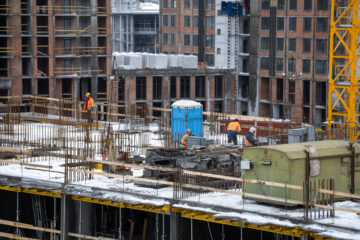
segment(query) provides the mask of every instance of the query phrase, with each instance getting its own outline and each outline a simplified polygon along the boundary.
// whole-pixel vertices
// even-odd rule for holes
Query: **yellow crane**
[[[347,139],[356,142],[360,135],[359,122],[360,111],[359,106],[360,97],[359,84],[360,73],[359,50],[360,32],[359,23],[359,0],[331,0],[330,38],[329,67],[328,114],[328,126],[330,134],[332,138],[342,135]]]

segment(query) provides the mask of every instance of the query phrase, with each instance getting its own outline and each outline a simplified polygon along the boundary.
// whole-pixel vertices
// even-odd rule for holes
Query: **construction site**
[[[181,1],[167,0],[159,2],[160,18],[156,17],[157,3],[120,2],[105,0],[0,0],[0,239],[48,240],[83,239],[123,240],[268,239],[360,239],[360,177],[359,68],[359,0],[305,1]],[[313,19],[312,52],[302,56],[291,53],[290,46],[298,37],[294,16],[300,19],[303,9],[305,17]],[[329,52],[316,55],[319,38],[327,38],[329,45],[323,46]],[[285,38],[284,56],[278,54],[277,34]],[[280,34],[282,13],[286,19],[284,28],[294,32]],[[135,48],[147,49],[150,53],[124,52]],[[191,47],[185,41],[189,36],[197,44]],[[186,23],[185,19],[197,25],[198,31]],[[312,63],[310,72],[304,71],[305,64]],[[329,25],[329,37],[323,34]],[[330,23],[322,22],[328,14]]]

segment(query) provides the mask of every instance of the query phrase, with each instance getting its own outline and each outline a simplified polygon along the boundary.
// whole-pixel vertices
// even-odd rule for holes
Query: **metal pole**
[[[119,227],[118,232],[119,230],[119,235],[118,239],[121,240],[122,240],[122,209],[123,208],[119,207]]]
[[[165,214],[162,214],[162,235],[161,240],[165,240]]]
[[[224,226],[224,224],[222,224],[221,227],[221,232],[222,230],[221,236],[221,240],[225,240]]]
[[[191,219],[191,240],[193,240],[193,220],[191,217],[190,221]]]
[[[80,204],[79,209],[79,234],[83,233],[82,232],[81,226],[82,224],[82,201],[80,201],[79,206]],[[80,240],[81,240],[80,236],[79,239]]]
[[[240,227],[240,240],[243,240],[243,229],[244,228]]]
[[[158,218],[158,214],[156,214],[156,240],[159,240],[159,227]]]
[[[16,221],[19,222],[20,213],[19,206],[19,192],[17,192],[16,195]],[[16,231],[16,235],[20,236],[20,230],[17,226]]]
[[[54,208],[53,223],[54,221],[53,226],[53,228],[56,229],[57,214],[56,209],[56,197],[54,197]],[[54,240],[58,239],[57,238],[56,232],[55,234],[54,232],[53,239]]]

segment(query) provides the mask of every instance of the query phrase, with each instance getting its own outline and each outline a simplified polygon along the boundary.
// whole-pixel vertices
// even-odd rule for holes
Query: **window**
[[[63,17],[62,20],[62,24],[63,32],[64,34],[68,34],[71,32],[67,30],[71,30],[71,18],[69,17]]]
[[[72,65],[72,60],[70,59],[63,59],[63,66],[64,72],[71,72],[73,68]]]
[[[284,17],[277,17],[277,30],[284,30]]]
[[[324,74],[326,73],[327,65],[327,61],[325,60],[315,60],[315,73],[318,74]]]
[[[277,38],[277,51],[283,51],[284,49],[284,38]]]
[[[296,21],[297,23],[296,19],[297,21],[296,17],[290,17],[289,20],[289,31],[296,31]]]
[[[276,70],[279,71],[283,71],[284,69],[284,59],[282,58],[276,58]]]
[[[190,46],[190,34],[184,34],[184,46]]]
[[[205,47],[208,48],[214,48],[214,35],[205,35]]]
[[[304,0],[304,10],[312,10],[312,0]]]
[[[153,79],[153,99],[158,99],[156,100],[162,99],[162,77],[158,76],[154,76]]]
[[[215,76],[215,98],[223,98],[223,80],[222,76]]]
[[[184,8],[186,9],[190,9],[190,0],[184,0]]]
[[[168,26],[168,15],[163,15],[163,26],[166,27]]]
[[[214,16],[206,16],[205,19],[205,25],[206,29],[213,29],[215,27],[214,24]]]
[[[206,9],[209,10],[213,10],[214,8],[214,0],[206,0]]]
[[[327,53],[327,39],[316,39],[316,53]]]
[[[221,35],[221,29],[217,29],[217,35]]]
[[[71,54],[72,52],[71,39],[69,38],[63,38],[62,45],[63,45],[62,48],[63,51],[61,52],[64,54]]]
[[[309,38],[304,38],[303,41],[303,52],[311,52],[311,39]]]
[[[163,8],[168,8],[168,0],[163,0]]]
[[[217,54],[220,55],[221,53],[221,49],[219,48],[217,48]]]
[[[289,10],[296,10],[297,8],[297,0],[289,0],[290,3]]]
[[[310,73],[310,59],[303,59],[302,62],[302,72],[305,73]]]
[[[146,99],[146,77],[136,77],[136,98],[137,100],[141,100]]]
[[[285,8],[285,0],[278,0],[278,10],[284,10]]]
[[[163,33],[163,43],[164,45],[168,45],[168,33]]]
[[[270,37],[262,37],[261,40],[261,50],[269,50],[270,45],[269,38]]]
[[[180,76],[180,98],[190,98],[190,77],[186,76],[182,76],[181,78]]]
[[[312,28],[312,18],[308,17],[306,17],[302,20],[304,20],[303,28],[304,32],[310,32]]]
[[[195,47],[199,46],[198,45],[198,35],[192,35],[192,45]]]
[[[171,76],[170,79],[170,98],[176,98],[176,89],[177,85],[176,80],[176,76]]]
[[[171,40],[171,45],[174,45],[172,46],[176,45],[176,37],[174,33],[172,33],[170,34]]]
[[[296,60],[295,58],[292,58],[288,59],[288,71],[291,72],[295,72],[296,70]]]
[[[176,0],[170,0],[171,2],[171,8],[176,8]]]
[[[292,51],[295,52],[296,50],[296,38],[289,38],[288,41],[289,46],[288,47],[288,51]]]
[[[184,15],[184,24],[183,22],[184,26],[185,27],[191,27],[190,18],[190,16],[188,15]]]
[[[261,17],[261,29],[264,30],[269,30],[270,26],[270,17]]]
[[[263,70],[269,70],[269,57],[261,57],[260,60],[260,69]]]
[[[214,64],[214,54],[206,54],[205,57],[206,63],[207,61],[208,66],[213,66]]]
[[[171,27],[176,27],[176,15],[171,15]]]
[[[317,0],[317,9],[320,10],[328,10],[328,0]]]
[[[193,0],[193,7],[194,9],[198,9],[198,0]]]
[[[316,31],[319,32],[327,32],[328,30],[328,19],[326,18],[317,18],[317,27]]]
[[[268,10],[270,7],[270,0],[262,0],[262,10]]]
[[[196,86],[195,87],[195,97],[198,98],[205,98],[205,76],[196,76],[195,79]]]
[[[193,28],[198,28],[198,16],[193,16],[193,22],[192,20],[193,24]]]

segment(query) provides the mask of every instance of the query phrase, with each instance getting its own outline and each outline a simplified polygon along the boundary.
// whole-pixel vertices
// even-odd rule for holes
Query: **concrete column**
[[[191,76],[190,79],[190,97],[191,99],[195,99],[195,91],[196,85],[195,80],[195,76]]]
[[[93,47],[97,47],[98,45],[98,38],[97,40],[98,32],[97,11],[97,0],[91,0],[91,9],[92,13],[91,20],[91,25],[93,26],[91,32],[91,46]],[[95,101],[97,100],[98,96],[97,91],[98,93],[98,85],[97,72],[93,71],[91,74],[91,94]],[[91,64],[91,69],[94,70],[98,70],[99,68],[98,59],[96,51],[92,51]]]
[[[73,81],[73,96],[75,101],[78,100],[80,100],[80,94],[79,96],[80,90],[80,79],[78,78],[74,78]]]

